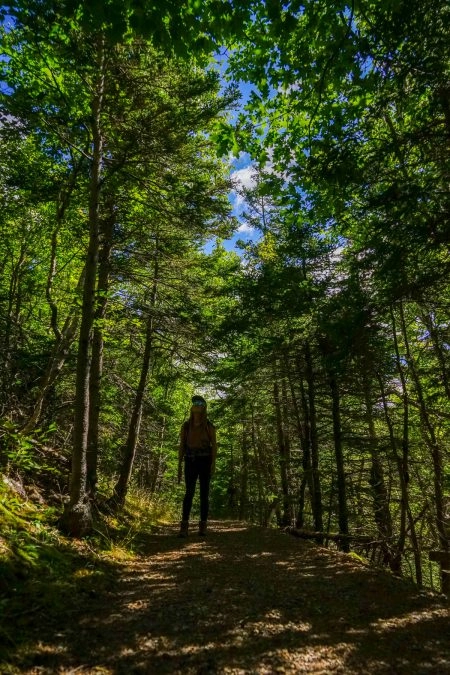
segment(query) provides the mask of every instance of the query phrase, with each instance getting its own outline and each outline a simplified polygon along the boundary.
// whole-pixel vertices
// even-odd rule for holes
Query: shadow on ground
[[[250,528],[234,523],[215,523],[206,541],[194,535],[185,540],[177,539],[175,528],[146,536],[141,542],[143,552],[138,561],[125,565],[117,579],[96,589],[92,582],[84,596],[57,608],[51,615],[30,617],[28,642],[19,649],[10,644],[8,662],[15,667],[8,672],[35,673],[126,673],[276,673],[355,673],[391,675],[395,673],[450,673],[450,613],[443,597],[418,590],[414,585],[358,563],[349,556],[324,549],[275,531]]]

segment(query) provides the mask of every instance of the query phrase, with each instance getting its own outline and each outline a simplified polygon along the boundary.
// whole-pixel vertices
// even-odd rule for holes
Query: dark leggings
[[[209,505],[209,488],[211,476],[211,457],[200,457],[194,458],[186,457],[184,465],[185,469],[185,482],[186,490],[183,502],[182,516],[182,520],[187,521],[189,518],[196,486],[197,478],[199,479],[200,489],[200,521],[206,521],[208,517]]]

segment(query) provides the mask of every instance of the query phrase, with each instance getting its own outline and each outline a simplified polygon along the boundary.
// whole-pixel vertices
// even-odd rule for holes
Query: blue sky
[[[252,167],[249,155],[245,153],[241,153],[238,157],[230,157],[228,161],[230,168],[230,174],[232,179],[236,184],[237,190],[230,193],[229,197],[232,208],[232,215],[240,219],[244,206],[242,198],[238,193],[239,185],[249,188],[252,184]],[[224,241],[223,244],[227,250],[236,250],[236,242],[240,240],[247,242],[259,237],[259,233],[253,229],[250,228],[242,221],[237,231],[230,239]],[[227,64],[227,59],[226,52],[220,55],[216,55],[214,62],[211,64],[214,69],[218,69],[222,77],[224,75]],[[244,82],[237,82],[241,95],[240,106],[243,107],[248,99],[252,88],[251,84]],[[11,22],[11,17],[5,14],[0,21],[1,25],[8,27]],[[204,247],[205,252],[210,252],[213,248],[215,244],[215,239],[211,239]],[[238,111],[235,113],[231,112],[231,120]],[[230,84],[224,80],[224,86]]]
[[[237,190],[232,191],[229,196],[232,207],[232,215],[235,216],[240,220],[244,206],[242,198],[238,193],[239,186],[247,187],[251,187],[253,170],[249,154],[242,153],[237,157],[230,157],[228,160],[230,168],[230,174],[233,181],[236,185]],[[250,229],[242,220],[241,224],[236,233],[229,239],[224,241],[223,244],[227,250],[236,250],[236,242],[240,240],[246,242],[259,237],[259,234],[254,229]],[[243,107],[247,101],[253,86],[245,82],[237,82],[241,95],[240,106]],[[220,55],[216,55],[213,67],[218,69],[222,77],[225,71],[227,62],[227,57],[225,53]],[[214,246],[215,240],[210,240],[205,247],[205,251],[210,252]],[[231,120],[237,114],[238,110],[236,113],[231,113]],[[225,85],[230,83],[224,81]]]
[[[232,215],[236,217],[241,223],[237,230],[231,238],[222,242],[226,250],[240,250],[235,248],[238,240],[248,242],[259,237],[259,233],[250,227],[240,218],[244,209],[244,204],[242,198],[239,194],[239,186],[247,187],[251,187],[253,183],[252,177],[253,169],[249,156],[245,153],[241,153],[239,157],[234,157],[230,159],[230,174],[233,181],[236,185],[236,190],[231,191],[229,197],[232,208]],[[214,247],[215,243],[215,239],[211,239],[203,249],[209,253]]]

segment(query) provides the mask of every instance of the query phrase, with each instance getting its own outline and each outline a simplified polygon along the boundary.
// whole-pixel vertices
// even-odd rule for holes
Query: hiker
[[[189,419],[184,422],[181,428],[179,452],[178,483],[181,483],[184,460],[185,495],[183,501],[181,522],[179,536],[185,538],[188,534],[189,520],[196,484],[198,477],[200,486],[200,518],[198,534],[202,537],[206,536],[209,505],[209,493],[210,479],[214,473],[217,449],[215,426],[207,419],[207,405],[205,399],[199,395],[194,395],[191,400],[192,405]]]

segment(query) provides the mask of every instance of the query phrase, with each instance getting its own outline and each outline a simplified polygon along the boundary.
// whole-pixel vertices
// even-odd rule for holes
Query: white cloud
[[[256,176],[254,168],[250,163],[249,165],[237,170],[233,171],[230,175],[233,187],[233,188],[230,198],[233,204],[235,213],[238,214],[245,200],[242,194],[242,189],[250,189],[256,186]]]
[[[243,168],[235,171],[231,173],[231,180],[238,191],[242,187],[246,188],[250,188],[254,187],[256,183],[255,178],[255,169],[250,165]]]
[[[253,234],[255,232],[255,228],[251,227],[250,225],[246,223],[242,223],[237,230],[238,233],[251,234]]]

